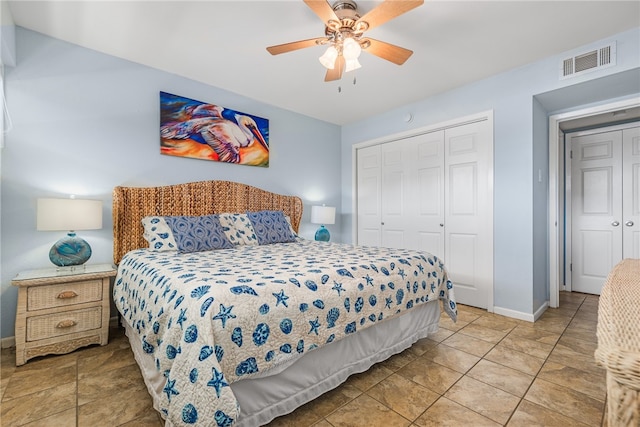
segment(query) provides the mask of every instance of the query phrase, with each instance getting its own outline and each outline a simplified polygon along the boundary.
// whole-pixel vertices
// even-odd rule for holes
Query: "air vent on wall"
[[[591,51],[585,52],[579,54],[563,60],[561,66],[561,73],[560,78],[563,79],[573,77],[591,71],[615,65],[616,63],[616,43],[614,42],[607,45]]]

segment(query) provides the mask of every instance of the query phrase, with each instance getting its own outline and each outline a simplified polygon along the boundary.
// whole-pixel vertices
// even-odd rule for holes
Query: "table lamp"
[[[67,235],[56,242],[52,247],[49,253],[49,257],[52,263],[59,267],[71,266],[71,267],[83,265],[90,257],[92,253],[90,245],[83,239],[77,236],[75,230],[94,230],[102,228],[102,200],[41,198],[37,200],[37,231],[68,231]]]
[[[324,241],[326,242],[330,240],[330,235],[329,231],[325,228],[325,224],[335,224],[335,207],[330,207],[323,205],[321,206],[312,206],[311,217],[311,223],[316,224],[321,224],[320,228],[316,231],[315,236],[315,241]]]

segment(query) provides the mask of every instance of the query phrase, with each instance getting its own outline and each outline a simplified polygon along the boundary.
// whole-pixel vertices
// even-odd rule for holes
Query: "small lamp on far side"
[[[96,230],[102,228],[102,200],[41,198],[37,200],[37,231],[68,231],[67,235],[56,242],[52,247],[49,253],[49,257],[52,263],[59,267],[73,267],[83,265],[90,257],[92,253],[90,245],[83,239],[77,236],[75,230]]]
[[[323,225],[335,224],[335,207],[330,207],[323,205],[321,206],[312,206],[311,217],[311,223],[316,224],[321,224],[320,228],[316,231],[315,236],[315,241],[324,241],[326,242],[330,240],[330,234],[328,230]]]

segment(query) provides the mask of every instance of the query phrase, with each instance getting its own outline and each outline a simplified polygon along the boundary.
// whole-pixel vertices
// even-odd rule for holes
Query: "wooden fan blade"
[[[345,60],[343,56],[339,55],[336,59],[333,69],[328,69],[324,81],[326,82],[333,81],[341,79],[345,66]]]
[[[419,6],[423,4],[425,0],[386,0],[386,1],[367,13],[358,20],[355,25],[357,28],[358,22],[365,21],[368,25],[368,29],[371,29],[384,23]]]
[[[287,43],[284,44],[267,47],[268,52],[274,55],[280,54],[292,51],[310,47],[317,45],[316,41],[324,41],[328,39],[325,37],[316,38]]]
[[[304,0],[305,3],[325,24],[331,20],[339,22],[341,21],[339,19],[332,8],[326,0]]]
[[[412,54],[413,51],[391,44],[370,38],[366,38],[371,44],[364,51],[372,54],[401,66]]]

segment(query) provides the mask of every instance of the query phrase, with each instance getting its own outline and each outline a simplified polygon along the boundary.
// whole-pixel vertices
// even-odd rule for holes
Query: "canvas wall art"
[[[160,91],[160,134],[161,154],[254,166],[269,167],[269,120],[263,118],[219,106]]]

